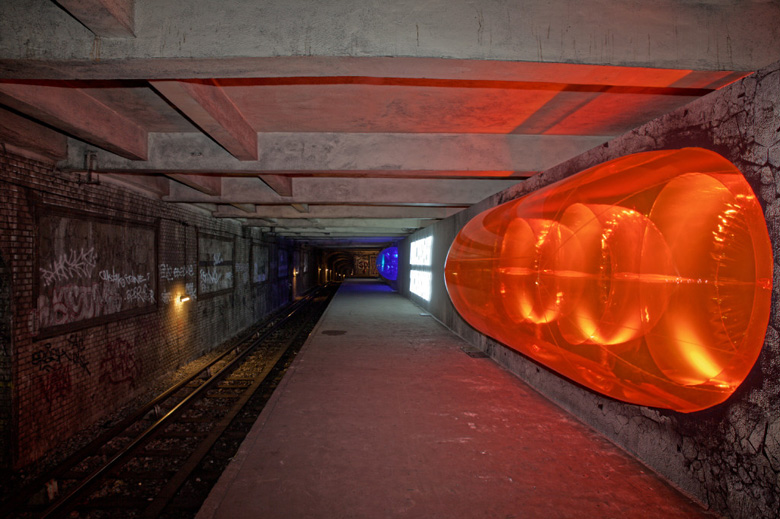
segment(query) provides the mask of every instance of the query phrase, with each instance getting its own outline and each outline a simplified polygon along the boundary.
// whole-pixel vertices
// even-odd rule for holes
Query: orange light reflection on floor
[[[630,403],[690,412],[707,408],[726,400],[742,382],[760,354],[769,318],[773,263],[770,243],[761,207],[741,173],[728,161],[714,152],[696,148],[634,154],[596,166],[524,197],[480,213],[462,229],[451,246],[445,268],[446,285],[455,308],[474,327],[569,378],[600,393]]]

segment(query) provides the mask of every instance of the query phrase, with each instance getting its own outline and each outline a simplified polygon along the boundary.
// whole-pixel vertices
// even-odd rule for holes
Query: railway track
[[[251,332],[197,373],[173,386],[65,460],[62,464],[36,478],[3,504],[1,517],[25,519],[71,517],[106,518],[186,518],[193,517],[261,412],[266,402],[335,293],[336,286],[331,285],[321,288],[295,303],[276,319]]]

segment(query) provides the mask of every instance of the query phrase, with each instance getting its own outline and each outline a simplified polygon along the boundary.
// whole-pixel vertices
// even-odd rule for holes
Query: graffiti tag
[[[100,270],[99,275],[101,280],[112,283],[117,283],[120,287],[124,288],[129,285],[139,285],[148,283],[151,277],[149,273],[145,274],[147,276],[130,274],[124,275],[117,273],[112,269],[112,271],[104,270]]]
[[[86,250],[82,248],[78,251],[71,249],[69,253],[63,253],[47,268],[39,268],[45,285],[47,286],[57,281],[64,281],[79,277],[86,278],[90,277],[97,261],[97,255],[93,248]]]
[[[39,295],[37,303],[37,320],[39,328],[60,325],[119,312],[122,306],[122,299],[115,285],[94,283],[90,286],[81,286],[71,285],[54,288],[51,297],[44,294]]]
[[[121,338],[117,338],[109,341],[106,345],[105,355],[100,364],[101,374],[99,378],[100,382],[107,382],[111,384],[116,385],[123,383],[129,383],[131,387],[135,387],[135,380],[141,372],[141,365],[140,360],[136,359],[135,348],[127,341]]]
[[[186,266],[176,267],[166,264],[160,264],[159,271],[160,279],[167,281],[172,281],[186,277],[195,277],[195,265],[191,264]]]
[[[57,347],[53,347],[51,343],[45,343],[42,348],[34,352],[32,356],[32,364],[38,367],[40,371],[55,371],[59,366],[65,362],[78,366],[85,370],[87,374],[91,374],[88,366],[89,364],[84,355],[84,345],[82,336],[72,335],[66,338],[67,348]]]

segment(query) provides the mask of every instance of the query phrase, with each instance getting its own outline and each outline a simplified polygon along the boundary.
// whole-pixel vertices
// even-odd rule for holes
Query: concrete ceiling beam
[[[683,2],[676,0],[658,0],[651,2],[615,2],[611,0],[582,0],[573,7],[569,0],[528,0],[521,2],[480,2],[477,12],[471,2],[399,0],[394,2],[362,2],[358,0],[332,0],[313,9],[307,0],[230,1],[217,15],[210,0],[187,1],[139,1],[135,7],[135,40],[119,39],[102,42],[101,62],[158,56],[162,59],[220,59],[228,47],[232,56],[271,57],[283,54],[298,56],[381,56],[520,61],[550,61],[685,69],[756,70],[777,60],[777,21],[780,17],[780,3],[763,0]],[[74,19],[68,19],[54,3],[6,0],[0,3],[0,33],[5,36],[0,57],[8,59],[29,59],[32,48],[38,60],[94,60],[93,34]]]
[[[235,203],[229,205],[236,208],[242,213],[247,213],[243,216],[254,214],[256,211],[256,205],[252,204],[239,204]]]
[[[134,17],[134,0],[57,0],[57,3],[97,36],[105,38],[126,38],[135,36],[134,29],[135,22]]]
[[[388,246],[398,243],[401,240],[396,236],[382,236],[378,237],[367,237],[355,239],[348,238],[326,238],[306,237],[297,239],[298,242],[304,242],[310,246],[331,250],[358,249],[370,249],[378,251]]]
[[[259,175],[259,178],[269,187],[280,196],[287,197],[293,197],[293,185],[292,178],[281,175]]]
[[[275,204],[283,203],[332,204],[396,204],[471,205],[499,191],[515,185],[518,181],[506,180],[417,180],[312,178],[297,179],[295,197],[281,198],[257,178],[233,177],[224,177],[222,183],[222,197],[217,197],[204,194],[175,183],[171,185],[171,193],[164,199],[170,202],[231,204],[236,203]]]
[[[408,235],[413,231],[424,226],[405,227],[390,225],[370,227],[331,227],[305,226],[282,226],[274,223],[276,232],[304,234],[308,234],[312,235],[316,234],[325,235],[331,234],[340,235],[350,234],[355,235],[375,235],[398,234]]]
[[[240,161],[204,135],[195,133],[149,133],[149,160],[128,160],[109,153],[97,153],[100,169],[108,172],[260,174],[266,171],[281,178],[281,173],[321,175],[355,172],[361,174],[418,171],[434,176],[466,176],[465,171],[480,176],[487,172],[496,172],[496,177],[507,177],[507,174],[543,171],[609,140],[610,136],[576,135],[469,134],[331,133],[258,133],[259,157],[254,161]],[[88,147],[75,142],[70,145],[69,160],[61,165],[64,169],[83,169],[83,155]],[[286,193],[282,178],[264,179],[279,184],[272,187]],[[410,174],[402,173],[405,178]]]
[[[421,218],[442,219],[453,215],[465,209],[466,205],[455,207],[432,207],[399,205],[395,206],[341,205],[309,205],[309,213],[300,213],[289,205],[258,205],[252,215],[222,204],[212,215],[218,218],[261,218],[265,217],[274,218],[367,218]]]
[[[304,228],[296,229],[282,229],[274,227],[274,233],[283,236],[299,238],[320,238],[329,237],[334,238],[355,237],[372,237],[376,236],[399,237],[404,237],[410,234],[409,230],[392,229],[358,230],[353,231],[340,229],[338,230],[321,230],[317,229],[313,230]]]
[[[47,162],[54,162],[67,158],[67,138],[64,134],[57,132],[12,112],[0,108],[0,141],[5,145],[13,146],[31,153],[37,158],[41,158]]]
[[[214,79],[203,80],[194,79],[175,81],[152,81],[151,85],[217,143],[239,160],[257,160],[258,156],[257,134]]]
[[[217,58],[130,58],[106,61],[68,59],[64,60],[0,59],[0,77],[31,79],[72,80],[99,80],[121,78],[133,80],[159,80],[185,78],[207,79],[266,78],[336,78],[340,77],[387,78],[403,78],[442,81],[479,81],[565,84],[635,88],[641,87],[660,88],[669,87],[707,89],[717,89],[742,77],[748,72],[716,69],[700,70],[655,67],[619,66],[608,63],[601,64],[512,61],[410,57],[283,56],[249,58],[228,56]]]
[[[0,82],[0,103],[84,141],[109,152],[121,160],[147,160],[148,136],[147,131],[78,88],[67,86],[56,86],[43,83],[35,84],[35,89],[23,82]],[[84,168],[84,154],[74,161],[80,168]]]
[[[173,180],[196,190],[207,195],[216,196],[220,196],[222,179],[220,176],[212,175],[197,175],[170,173],[170,174],[165,175]]]
[[[119,184],[161,199],[169,194],[171,182],[169,179],[162,177],[151,177],[144,175],[123,175],[99,174],[97,177],[99,182],[105,181],[115,184]]]
[[[325,229],[344,228],[362,229],[369,228],[418,228],[426,226],[438,220],[435,219],[411,218],[400,218],[365,218],[361,219],[349,218],[311,218],[307,219],[299,218],[281,218],[275,219],[276,225],[282,228],[295,228],[304,227]]]

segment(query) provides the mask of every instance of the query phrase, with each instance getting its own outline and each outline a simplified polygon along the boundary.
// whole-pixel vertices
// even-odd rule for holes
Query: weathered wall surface
[[[156,0],[135,0],[135,38],[95,38],[93,34],[54,3],[46,0],[4,0],[0,5],[0,58],[19,58],[41,60],[74,59],[104,61],[153,56],[171,59],[215,58],[214,67],[221,67],[226,47],[234,57],[325,56],[369,57],[373,56],[428,57],[522,61],[549,61],[616,65],[749,70],[766,65],[778,55],[763,42],[776,41],[777,19],[780,8],[775,2],[761,0],[682,2],[671,0],[616,2],[605,0],[532,0],[518,1],[412,0],[334,0],[314,4],[301,0],[226,0],[221,9],[215,10],[211,1],[163,2]],[[34,27],[36,31],[18,32],[18,27]]]
[[[492,358],[637,457],[666,478],[716,512],[733,518],[780,517],[780,407],[780,268],[777,264],[780,252],[780,64],[776,64],[656,120],[485,201],[408,239],[399,249],[402,258],[409,258],[409,242],[425,235],[434,235],[433,268],[433,291],[430,303],[409,296],[457,333],[489,354]],[[460,318],[447,297],[443,279],[443,265],[449,247],[458,230],[477,213],[605,161],[635,152],[696,146],[714,150],[733,162],[744,174],[762,204],[774,252],[775,266],[772,312],[762,353],[747,379],[727,402],[707,410],[688,414],[629,405],[599,396],[571,383],[474,330]],[[403,294],[408,295],[408,266],[398,270]]]
[[[11,328],[0,328],[0,438],[12,438],[5,445],[16,468],[37,459],[61,441],[140,394],[157,379],[214,348],[317,283],[315,256],[308,249],[263,235],[232,220],[218,220],[201,211],[158,201],[111,184],[81,184],[77,175],[59,172],[46,165],[4,152],[0,152],[0,254],[13,279],[0,320]],[[192,298],[187,303],[179,300],[186,294]]]
[[[10,467],[12,446],[12,397],[11,392],[12,382],[11,315],[10,309],[11,301],[11,274],[4,260],[0,256],[0,480],[4,479],[4,468]]]

